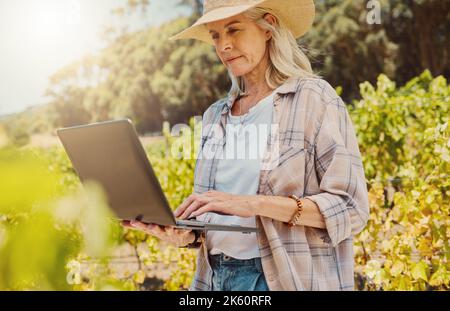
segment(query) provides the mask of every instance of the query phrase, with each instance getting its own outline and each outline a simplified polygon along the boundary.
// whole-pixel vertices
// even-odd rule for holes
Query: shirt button
[[[226,261],[229,261],[230,259],[230,257],[226,255],[225,254],[223,258],[225,262]]]

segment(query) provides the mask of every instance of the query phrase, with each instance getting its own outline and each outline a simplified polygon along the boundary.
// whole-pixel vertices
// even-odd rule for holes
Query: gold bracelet
[[[288,224],[289,227],[292,227],[298,224],[303,211],[303,202],[295,195],[293,194],[288,197],[291,198],[295,200],[297,204],[297,210],[295,214],[293,216],[291,220]]]

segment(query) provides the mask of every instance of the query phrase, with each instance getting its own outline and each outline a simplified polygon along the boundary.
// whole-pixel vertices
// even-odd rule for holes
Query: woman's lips
[[[240,58],[242,56],[238,56],[240,57],[237,57],[227,61],[229,63],[230,63]]]

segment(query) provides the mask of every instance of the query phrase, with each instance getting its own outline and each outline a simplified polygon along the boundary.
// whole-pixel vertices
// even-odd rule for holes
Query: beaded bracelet
[[[303,202],[295,195],[293,194],[288,197],[291,198],[295,200],[297,204],[297,210],[295,214],[293,216],[291,220],[288,224],[289,227],[292,227],[298,224],[303,211]]]

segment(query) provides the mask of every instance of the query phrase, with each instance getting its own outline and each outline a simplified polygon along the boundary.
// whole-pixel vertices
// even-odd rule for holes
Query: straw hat
[[[170,40],[185,39],[195,39],[203,41],[209,44],[213,45],[213,41],[207,29],[206,24],[215,21],[220,20],[237,15],[255,7],[271,8],[291,31],[295,38],[298,38],[305,34],[311,27],[315,16],[315,8],[313,0],[204,0],[204,11],[202,16],[190,27],[170,38]]]

